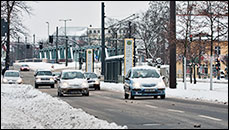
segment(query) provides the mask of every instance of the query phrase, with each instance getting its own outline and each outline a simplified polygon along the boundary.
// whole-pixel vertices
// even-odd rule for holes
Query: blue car
[[[134,67],[128,71],[128,72],[125,78],[124,91],[125,92],[124,95],[125,99],[128,99],[130,95],[130,99],[134,99],[134,97],[139,96],[154,96],[156,99],[159,95],[163,100],[165,97],[165,85],[163,80],[163,76],[162,78],[159,73],[155,67],[146,66],[143,66],[139,67]]]

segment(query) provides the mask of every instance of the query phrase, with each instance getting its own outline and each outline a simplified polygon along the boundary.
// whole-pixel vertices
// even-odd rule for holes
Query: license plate
[[[157,90],[151,89],[146,89],[145,92],[155,92]]]

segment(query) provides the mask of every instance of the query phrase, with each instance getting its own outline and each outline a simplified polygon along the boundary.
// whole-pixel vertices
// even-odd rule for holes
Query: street
[[[184,129],[188,128],[219,129],[228,129],[228,105],[201,102],[184,100],[175,98],[156,99],[149,97],[138,97],[134,100],[124,100],[123,93],[105,90],[96,91],[92,90],[90,92],[90,96],[88,97],[83,96],[79,95],[75,95],[63,97],[57,97],[57,93],[56,86],[53,90],[48,86],[42,86],[38,89],[45,93],[47,93],[54,97],[60,98],[60,99],[65,101],[75,108],[80,108],[92,115],[100,119],[106,120],[109,122],[114,122],[120,125],[127,125],[129,129]],[[25,71],[27,72],[22,72],[24,84],[30,84],[34,86],[34,71]]]

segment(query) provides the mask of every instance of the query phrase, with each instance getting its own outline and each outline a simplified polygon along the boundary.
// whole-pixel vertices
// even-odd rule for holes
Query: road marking
[[[150,105],[144,105],[151,108],[158,108],[158,107]]]
[[[143,124],[143,126],[155,126],[160,125],[162,124]]]
[[[199,115],[197,116],[201,117],[213,120],[218,121],[223,121],[220,119],[211,117],[203,115]]]
[[[168,109],[168,111],[181,113],[184,113],[184,111],[176,110],[172,109]]]

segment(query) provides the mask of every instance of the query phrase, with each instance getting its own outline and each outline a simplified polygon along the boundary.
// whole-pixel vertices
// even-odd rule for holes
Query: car
[[[27,64],[23,64],[22,66],[21,64],[20,71],[29,71],[30,69],[30,68]]]
[[[60,78],[60,76],[61,72],[52,72],[55,83],[57,83],[59,78]]]
[[[22,77],[24,76],[20,75],[19,71],[15,70],[6,70],[3,77],[2,82],[4,84],[22,84],[23,82]]]
[[[63,70],[62,69],[61,74],[58,84],[58,90],[57,95],[61,97],[65,95],[66,94],[82,94],[82,96],[89,96],[89,85],[86,78],[81,70]]]
[[[134,99],[135,96],[154,96],[154,98],[156,98],[160,95],[161,99],[165,99],[165,85],[163,81],[163,78],[158,71],[157,68],[149,66],[139,66],[137,67],[133,67],[127,72],[124,83],[124,98],[127,99],[128,99],[130,95],[130,99]]]
[[[84,75],[87,79],[88,80],[89,88],[94,88],[96,90],[100,90],[100,77],[98,76],[93,72],[85,72]]]
[[[35,75],[34,73],[35,79],[35,88],[38,88],[40,86],[51,86],[51,88],[54,88],[55,87],[55,83],[54,79],[52,75],[52,72],[49,70],[36,70]]]

